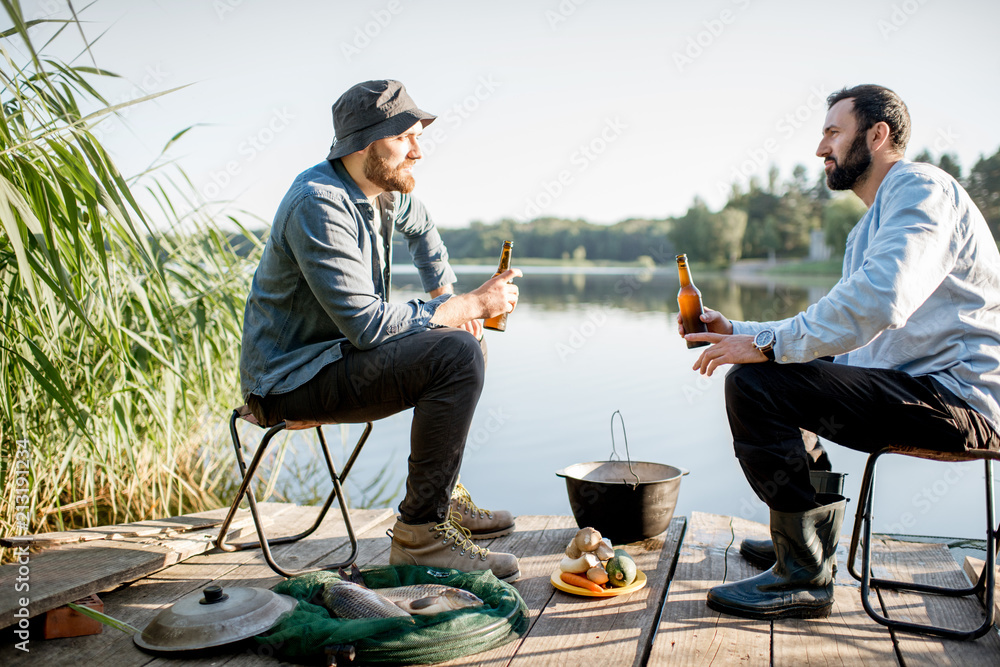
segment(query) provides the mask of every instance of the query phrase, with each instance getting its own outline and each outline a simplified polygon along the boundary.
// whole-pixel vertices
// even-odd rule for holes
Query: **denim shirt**
[[[339,160],[325,161],[299,174],[280,203],[246,303],[240,364],[241,390],[244,400],[251,394],[262,396],[289,392],[311,379],[325,366],[342,358],[341,344],[346,342],[365,351],[392,339],[427,329],[438,306],[452,295],[445,294],[428,301],[417,299],[398,304],[388,303],[390,252],[385,252],[387,266],[381,267],[373,227],[382,221]],[[420,200],[398,192],[381,194],[378,199],[391,226],[383,227],[385,246],[390,247],[393,227],[405,237],[424,289],[428,292],[456,281],[445,247],[434,224]]]
[[[734,333],[751,334],[769,327],[775,330],[774,354],[779,363],[805,362],[821,356],[836,355],[835,361],[860,367],[894,369],[916,376],[930,375],[987,419],[995,430],[1000,431],[1000,253],[984,218],[963,188],[948,174],[930,165],[902,160],[892,166],[877,191],[873,204],[848,235],[841,279],[827,295],[796,316],[773,323],[733,322]]]

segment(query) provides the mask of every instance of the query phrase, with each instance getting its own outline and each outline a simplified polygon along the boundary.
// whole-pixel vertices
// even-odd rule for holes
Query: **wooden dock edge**
[[[979,559],[967,556],[964,562],[963,568],[972,583],[975,583],[981,575],[985,562]],[[995,615],[994,616],[994,627],[1000,627],[1000,568],[998,568],[995,585],[996,590],[994,600]],[[985,604],[985,596],[981,596],[980,601]]]
[[[218,530],[214,526],[177,534],[161,533],[148,537],[133,537],[68,543],[46,549],[40,553],[30,553],[12,563],[0,567],[0,590],[22,592],[0,598],[0,629],[13,625],[26,610],[27,618],[32,618],[70,602],[138,580],[192,557],[214,549]],[[232,523],[227,534],[227,540],[234,541],[257,533],[247,511]],[[281,512],[294,505],[273,504]],[[276,516],[266,516],[265,523],[272,522]],[[65,576],[67,572],[74,572],[72,577]],[[17,547],[26,551],[29,547]],[[266,503],[261,507],[273,506]]]

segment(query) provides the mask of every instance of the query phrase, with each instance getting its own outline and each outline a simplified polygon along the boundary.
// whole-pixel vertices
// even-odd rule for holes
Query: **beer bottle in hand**
[[[498,268],[495,275],[505,272],[510,268],[510,264],[513,241],[505,240],[503,245]],[[497,316],[485,319],[483,324],[484,328],[502,332],[506,329],[508,313],[505,312]]]
[[[688,267],[686,254],[678,254],[676,258],[679,273],[680,287],[677,298],[685,333],[702,333],[708,331],[707,325],[699,318],[704,312],[700,291],[694,284]],[[694,348],[709,345],[708,341],[687,341],[687,348]]]

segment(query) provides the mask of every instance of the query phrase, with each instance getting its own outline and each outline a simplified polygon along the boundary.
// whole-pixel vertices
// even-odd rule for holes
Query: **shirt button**
[[[787,362],[788,360],[787,356],[783,355],[782,356],[781,358],[783,362]]]

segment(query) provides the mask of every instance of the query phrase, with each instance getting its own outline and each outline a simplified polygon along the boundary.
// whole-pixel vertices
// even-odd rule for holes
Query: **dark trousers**
[[[287,393],[248,398],[248,406],[261,423],[271,425],[284,420],[315,420],[354,423],[378,420],[413,407],[405,497],[399,506],[402,521],[413,524],[444,520],[449,514],[450,494],[457,480],[472,418],[483,387],[485,364],[485,350],[471,333],[453,328],[437,328],[409,335],[383,344],[371,350],[359,350],[348,344],[342,344],[343,358],[325,367],[306,384]]]
[[[810,462],[800,428],[852,449],[870,453],[892,444],[953,452],[979,448],[1000,449],[1000,439],[984,418],[930,376],[914,377],[900,371],[860,368],[819,360],[803,364],[758,363],[734,366],[726,376],[726,402],[736,455],[753,489],[770,508],[783,512],[801,512],[818,507],[809,478]]]

